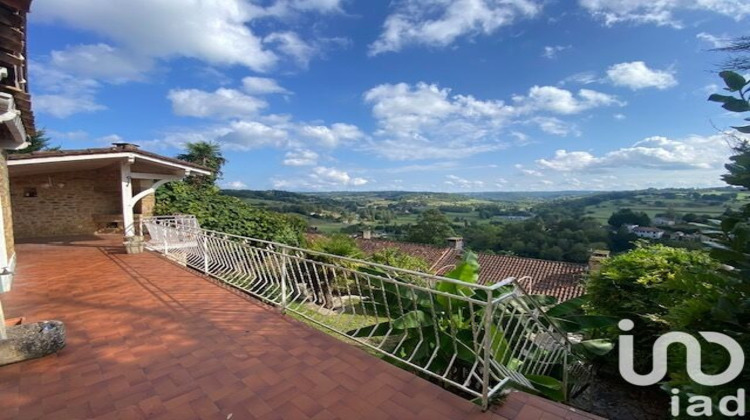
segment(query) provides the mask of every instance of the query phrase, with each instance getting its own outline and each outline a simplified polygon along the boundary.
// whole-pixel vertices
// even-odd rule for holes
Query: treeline
[[[481,225],[473,224],[459,230],[466,242],[467,246],[476,251],[489,252],[535,258],[582,263],[587,261],[592,249],[608,249],[610,240],[608,231],[602,228],[598,222],[591,218],[555,217],[537,217],[515,223]]]

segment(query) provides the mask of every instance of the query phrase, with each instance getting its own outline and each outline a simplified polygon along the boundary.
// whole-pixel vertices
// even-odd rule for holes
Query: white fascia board
[[[20,166],[38,164],[52,163],[71,162],[89,160],[109,159],[113,160],[128,159],[141,159],[162,165],[180,169],[186,172],[204,175],[211,175],[210,171],[195,168],[185,165],[178,164],[173,162],[141,155],[136,153],[122,152],[118,153],[108,153],[84,155],[46,157],[42,157],[16,160],[8,160],[8,166]]]

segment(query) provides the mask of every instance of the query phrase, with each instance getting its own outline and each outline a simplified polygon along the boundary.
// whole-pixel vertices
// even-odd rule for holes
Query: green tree
[[[210,176],[200,176],[190,177],[187,181],[198,186],[214,185],[217,179],[221,178],[222,172],[222,167],[226,164],[227,160],[223,156],[220,147],[217,143],[200,141],[186,144],[186,152],[178,155],[178,159],[204,166],[212,170],[213,174]]]
[[[455,233],[448,218],[443,213],[436,209],[430,209],[421,213],[417,219],[417,223],[410,228],[406,239],[410,242],[438,245],[443,245],[448,237],[455,236]]]
[[[608,224],[614,228],[618,228],[625,224],[629,224],[643,226],[650,226],[651,221],[648,215],[643,212],[635,212],[629,208],[625,208],[613,213],[608,220]]]
[[[194,214],[203,228],[220,232],[295,245],[304,244],[304,233],[307,227],[306,221],[298,217],[285,215],[256,208],[241,199],[222,194],[214,184],[216,176],[208,177],[195,176],[183,181],[171,182],[156,191],[155,215]],[[219,173],[226,160],[222,157],[217,145],[203,142],[187,144],[187,152],[178,156],[180,159],[203,165]]]
[[[60,146],[50,146],[51,139],[47,136],[45,130],[40,129],[33,135],[29,137],[29,144],[26,148],[17,150],[7,150],[8,154],[15,154],[30,153],[40,151],[53,151],[60,150]]]

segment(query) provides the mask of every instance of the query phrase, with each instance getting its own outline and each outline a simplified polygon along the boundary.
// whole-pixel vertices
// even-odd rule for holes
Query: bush
[[[632,319],[641,328],[645,327],[657,335],[671,330],[667,317],[672,309],[695,297],[697,293],[709,293],[713,288],[712,283],[717,281],[715,273],[719,268],[719,263],[715,261],[705,252],[674,248],[661,245],[648,245],[639,242],[636,249],[606,260],[599,271],[591,274],[587,282],[587,293],[590,297],[589,306],[592,311],[600,314]],[[686,283],[691,283],[691,287],[686,287]]]
[[[237,198],[221,194],[217,188],[211,186],[199,187],[182,182],[172,182],[158,189],[156,195],[156,205],[154,211],[156,215],[191,214],[196,216],[202,228],[242,236],[294,245],[300,245],[304,243],[304,233],[306,229],[306,222],[300,218],[271,212],[256,208]]]
[[[707,342],[697,333],[703,331],[717,331],[728,335],[738,341],[743,348],[749,348],[746,317],[748,302],[745,294],[739,292],[737,280],[726,274],[719,262],[711,258],[707,252],[672,248],[662,245],[646,245],[639,243],[636,249],[604,261],[600,271],[590,275],[586,285],[589,298],[588,313],[628,318],[635,322],[634,336],[635,366],[638,371],[650,371],[652,367],[652,345],[660,335],[670,331],[684,331],[696,337],[702,344],[702,368],[704,372],[714,374],[723,371],[728,365],[728,354],[718,345]],[[695,393],[710,396],[715,400],[748,385],[748,368],[747,363],[742,375],[729,384],[715,387],[706,387],[692,381],[686,373],[685,347],[669,346],[668,382],[663,385],[666,389],[679,388],[683,398]],[[620,332],[612,330],[613,338]]]
[[[421,258],[410,255],[397,248],[386,248],[373,254],[370,259],[376,263],[409,270],[424,272],[429,272],[429,266],[426,261]]]

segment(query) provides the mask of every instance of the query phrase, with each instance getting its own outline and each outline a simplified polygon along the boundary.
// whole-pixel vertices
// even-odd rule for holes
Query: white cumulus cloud
[[[77,113],[89,113],[103,110],[107,108],[96,100],[96,93],[100,86],[99,82],[91,78],[77,77],[57,69],[45,66],[33,61],[30,64],[31,77],[37,87],[42,93],[34,94],[34,110],[40,113],[51,115],[57,118],[66,118]]]
[[[257,71],[268,71],[278,60],[276,54],[265,47],[260,39],[247,25],[250,21],[263,15],[262,9],[244,0],[164,0],[160,1],[146,0],[111,1],[87,0],[40,0],[35,3],[35,12],[31,17],[43,22],[59,21],[77,29],[94,32],[114,41],[118,46],[140,56],[155,58],[169,58],[177,56],[197,59],[214,64],[229,65],[234,64],[243,65]]]
[[[492,34],[500,28],[511,24],[521,18],[535,17],[542,9],[542,1],[526,0],[399,0],[393,4],[394,11],[385,19],[382,32],[377,40],[370,45],[370,54],[375,55],[387,52],[397,52],[410,45],[418,45],[434,47],[444,47],[450,45],[459,38]]]
[[[313,151],[309,150],[295,150],[286,153],[285,158],[283,164],[287,166],[309,166],[316,165],[319,157],[317,153]]]
[[[144,73],[152,69],[154,65],[153,60],[147,57],[136,56],[104,43],[86,44],[70,46],[63,50],[53,50],[50,54],[50,60],[49,65],[76,76],[118,83],[142,79]]]
[[[683,139],[671,139],[659,136],[649,137],[635,143],[631,146],[614,150],[598,156],[586,151],[575,151],[557,150],[553,158],[536,160],[536,164],[543,168],[566,172],[573,171],[596,171],[621,168],[634,168],[664,170],[720,170],[727,159],[731,151],[726,145],[723,135],[693,136]]]
[[[672,71],[666,70],[657,70],[649,68],[643,61],[635,61],[616,64],[610,67],[607,71],[607,77],[612,84],[629,88],[633,90],[638,90],[648,88],[656,88],[661,90],[676,86],[678,83]]]
[[[299,131],[302,136],[314,139],[324,146],[329,147],[336,147],[343,143],[357,140],[363,138],[364,135],[357,126],[341,123],[335,123],[330,126],[320,125],[304,125],[300,126]]]
[[[452,95],[449,89],[440,87],[434,84],[420,83],[413,86],[405,83],[379,85],[367,91],[364,96],[364,101],[372,106],[372,113],[379,125],[374,135],[379,139],[372,146],[376,153],[394,160],[403,160],[433,158],[459,158],[503,148],[508,145],[498,137],[500,130],[516,111],[501,101],[483,101],[468,95]]]
[[[750,3],[745,0],[579,0],[579,4],[593,16],[603,21],[606,25],[610,26],[621,23],[652,24],[680,28],[684,25],[675,15],[679,12],[686,11],[693,11],[710,12],[730,17],[739,21],[750,14]]]
[[[253,115],[268,105],[265,101],[233,89],[220,88],[213,92],[194,89],[176,89],[170,90],[167,96],[172,104],[173,111],[176,115],[203,118],[209,117],[226,118],[245,117]]]
[[[730,36],[724,35],[715,35],[705,32],[701,32],[696,35],[697,39],[706,43],[713,48],[722,48],[728,46],[731,40]]]
[[[277,81],[271,78],[261,77],[246,77],[242,79],[243,88],[247,93],[260,95],[269,94],[290,94],[291,92],[279,85]]]
[[[525,96],[517,95],[513,97],[518,106],[529,111],[548,111],[553,113],[566,115],[579,113],[594,108],[609,106],[623,106],[624,102],[621,101],[615,96],[588,89],[581,89],[575,94],[568,90],[552,86],[533,86]]]

